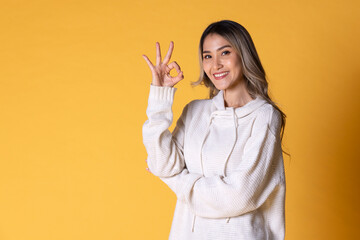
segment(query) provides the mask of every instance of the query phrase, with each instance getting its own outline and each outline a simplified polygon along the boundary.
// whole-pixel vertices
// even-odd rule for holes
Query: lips
[[[225,71],[227,72],[221,72],[213,74],[213,75],[216,80],[220,80],[226,77],[229,73],[229,71]]]

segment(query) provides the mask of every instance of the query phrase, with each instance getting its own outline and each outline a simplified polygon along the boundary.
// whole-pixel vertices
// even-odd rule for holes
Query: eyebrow
[[[231,47],[230,48],[232,47],[229,45],[225,45],[221,47],[216,50],[219,51],[227,47]],[[203,51],[203,55],[205,53],[210,53],[210,51]]]

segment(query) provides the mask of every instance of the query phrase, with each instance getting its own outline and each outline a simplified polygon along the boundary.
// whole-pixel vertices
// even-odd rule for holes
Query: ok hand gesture
[[[174,46],[174,44],[171,40],[169,49],[163,61],[161,61],[161,55],[160,46],[158,42],[156,42],[156,65],[154,66],[147,56],[143,54],[143,56],[149,67],[152,73],[152,85],[159,86],[163,86],[172,87],[177,83],[184,78],[183,73],[181,70],[179,65],[174,61],[169,64],[168,64],[170,60]],[[173,77],[170,75],[170,71],[174,68],[175,68],[178,74],[177,76]]]

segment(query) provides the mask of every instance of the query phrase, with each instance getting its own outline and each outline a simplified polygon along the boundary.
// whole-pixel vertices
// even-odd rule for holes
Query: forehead
[[[220,35],[215,33],[212,33],[205,37],[203,44],[203,51],[215,51],[219,48],[226,45],[230,45],[231,46],[230,42],[229,42],[224,38]]]

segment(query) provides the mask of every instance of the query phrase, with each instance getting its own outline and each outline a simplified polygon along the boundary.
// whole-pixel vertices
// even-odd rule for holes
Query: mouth
[[[229,73],[229,71],[227,71],[225,72],[217,73],[213,74],[213,75],[216,80],[220,80],[226,77]]]

